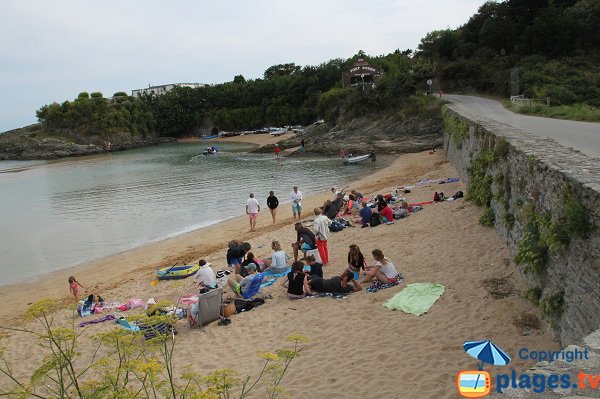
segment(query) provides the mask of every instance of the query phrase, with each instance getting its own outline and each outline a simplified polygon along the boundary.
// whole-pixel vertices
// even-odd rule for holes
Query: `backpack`
[[[371,217],[370,223],[371,227],[374,227],[380,225],[381,223],[380,215],[377,213],[373,213]]]
[[[455,194],[451,197],[455,199],[459,198],[463,198],[464,194],[462,191],[459,191],[455,193]]]
[[[345,225],[334,219],[329,227],[329,230],[332,232],[338,232],[344,229]]]
[[[433,201],[435,202],[439,202],[440,198],[439,200],[439,196],[438,192],[435,192],[433,197]]]

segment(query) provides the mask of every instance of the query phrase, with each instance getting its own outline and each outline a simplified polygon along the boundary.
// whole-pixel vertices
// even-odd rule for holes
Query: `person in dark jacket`
[[[328,218],[332,220],[335,219],[343,203],[343,195],[340,193],[338,193],[335,200],[331,202],[331,204],[325,209],[323,209],[323,214],[325,214]]]
[[[267,205],[270,211],[272,218],[273,224],[277,223],[276,222],[276,218],[277,208],[279,204],[278,198],[274,195],[274,191],[270,191],[269,193],[269,197],[267,197]]]

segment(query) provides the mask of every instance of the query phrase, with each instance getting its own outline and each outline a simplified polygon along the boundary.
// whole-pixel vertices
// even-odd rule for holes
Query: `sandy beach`
[[[250,312],[233,316],[230,326],[209,325],[203,330],[190,330],[185,319],[177,324],[175,364],[182,369],[189,364],[194,371],[206,374],[218,368],[233,368],[243,375],[257,375],[263,362],[256,356],[257,350],[271,350],[284,346],[285,337],[299,332],[312,340],[285,376],[284,385],[292,398],[406,398],[435,399],[456,397],[455,378],[458,370],[475,368],[478,364],[462,350],[463,341],[491,339],[514,357],[510,366],[522,371],[533,364],[516,359],[518,349],[524,347],[549,350],[558,348],[552,337],[541,330],[522,330],[512,323],[524,313],[539,314],[522,296],[525,286],[506,248],[493,229],[477,224],[482,209],[462,199],[456,201],[425,205],[424,209],[394,223],[371,228],[350,227],[332,235],[329,241],[330,263],[324,270],[326,277],[338,274],[345,270],[348,245],[358,244],[367,259],[372,263],[371,251],[377,247],[394,262],[406,279],[401,285],[371,293],[361,291],[343,299],[313,297],[291,302],[278,283],[262,291],[274,297]],[[279,207],[278,222],[274,226],[267,210],[260,212],[256,232],[249,232],[247,217],[240,217],[178,237],[112,256],[72,269],[46,275],[38,281],[0,287],[3,304],[0,319],[2,326],[19,324],[28,304],[45,297],[59,297],[70,304],[67,279],[73,273],[82,284],[110,301],[126,301],[130,298],[174,300],[183,293],[195,293],[191,279],[180,282],[162,281],[155,287],[150,285],[157,268],[206,259],[217,270],[226,269],[225,254],[226,243],[232,239],[249,241],[259,259],[270,256],[270,240],[279,239],[289,254],[295,237],[290,206],[284,203]],[[356,182],[350,187],[370,196],[380,193],[392,193],[396,187],[427,179],[456,177],[456,171],[447,161],[443,151],[402,155],[390,166]],[[447,290],[427,313],[419,317],[383,307],[383,303],[409,284],[418,282],[442,283]],[[22,376],[31,372],[43,353],[31,337],[24,340],[18,333],[8,333],[0,342],[6,349],[6,356],[17,364],[29,364],[17,370]],[[465,188],[463,181],[443,185],[433,184],[416,187],[406,197],[409,203],[431,201],[434,191],[443,191],[448,195]],[[311,211],[331,195],[327,192],[303,200],[303,211],[307,220],[314,218]],[[109,322],[85,327],[83,338],[118,327]],[[267,134],[224,139],[266,144]],[[489,281],[501,282],[504,297],[495,300],[489,288]],[[71,319],[71,312],[64,310],[57,315],[67,324]],[[286,199],[289,193],[277,193],[280,199]]]

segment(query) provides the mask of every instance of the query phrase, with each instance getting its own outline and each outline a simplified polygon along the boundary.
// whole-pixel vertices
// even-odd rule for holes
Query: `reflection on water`
[[[298,185],[305,196],[322,191],[373,171],[376,166],[369,163],[345,166],[336,158],[301,157],[279,158],[269,154],[249,154],[245,152],[251,145],[222,143],[218,155],[201,155],[207,143],[180,143],[54,162],[34,161],[21,162],[7,161],[0,162],[0,172],[12,170],[16,173],[0,173],[0,259],[0,285],[18,281],[139,246],[145,243],[175,236],[243,213],[249,192],[253,192],[263,207],[269,190],[274,190],[282,202],[286,201],[292,186]]]

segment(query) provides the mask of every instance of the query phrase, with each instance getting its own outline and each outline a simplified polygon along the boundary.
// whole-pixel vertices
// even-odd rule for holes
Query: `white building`
[[[151,95],[152,94],[157,95],[161,95],[166,93],[173,89],[175,86],[182,87],[198,88],[206,86],[205,84],[197,83],[171,83],[173,84],[168,84],[156,86],[150,86],[147,88],[132,90],[132,97],[139,97],[143,94]]]

